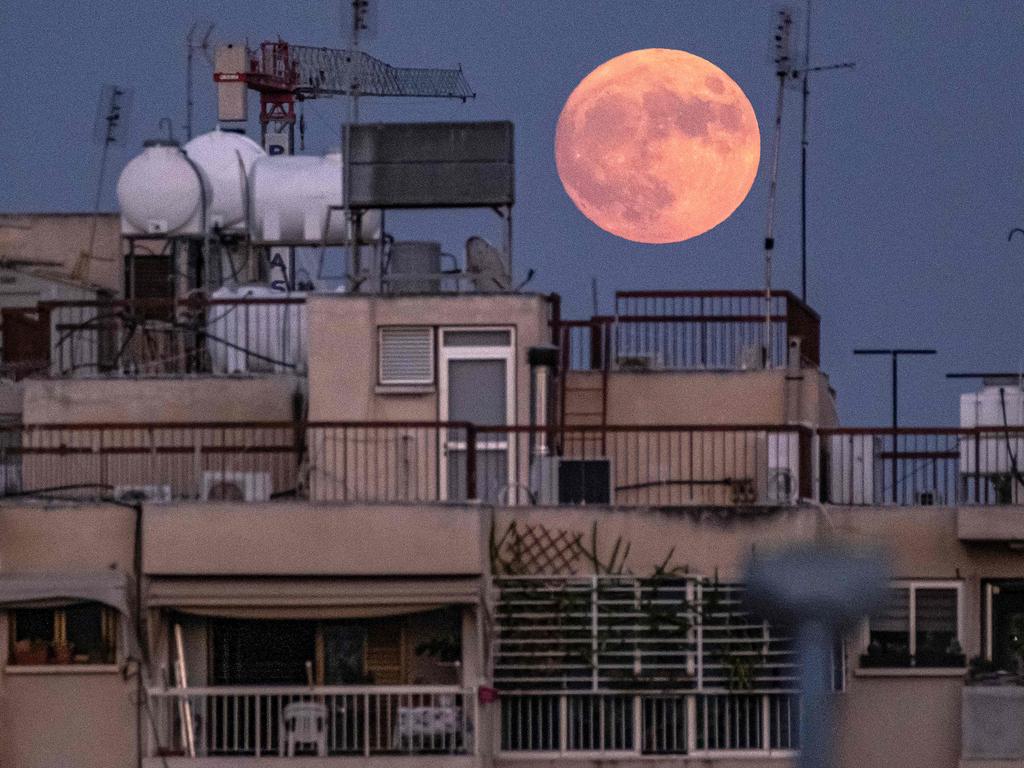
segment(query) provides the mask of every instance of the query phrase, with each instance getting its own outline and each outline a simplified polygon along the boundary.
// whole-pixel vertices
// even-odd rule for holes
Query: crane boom
[[[247,69],[241,72],[218,71],[213,74],[217,83],[244,83],[247,87],[260,93],[260,117],[265,145],[269,125],[275,132],[285,131],[289,137],[287,141],[289,154],[292,143],[291,136],[296,119],[295,102],[333,96],[388,96],[454,98],[464,101],[475,96],[460,68],[451,69],[394,67],[359,50],[292,45],[280,39],[276,41],[264,41],[257,49],[247,51]]]
[[[394,67],[361,51],[300,46],[290,46],[298,77],[297,92],[308,99],[323,95],[349,95],[357,91],[358,95],[455,98],[464,99],[473,98],[474,94],[460,69],[414,68],[402,68]]]

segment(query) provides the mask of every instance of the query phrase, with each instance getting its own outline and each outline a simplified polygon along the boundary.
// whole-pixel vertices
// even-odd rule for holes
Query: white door
[[[440,420],[450,422],[467,422],[480,427],[499,427],[513,423],[515,410],[514,381],[514,330],[510,328],[443,328],[440,332]],[[467,437],[465,428],[451,428],[442,436],[445,459],[442,463],[442,486],[447,500],[462,500],[475,497],[490,503],[505,501],[510,495],[514,462],[515,437],[500,429],[478,430],[476,438],[476,494],[472,493],[467,484]]]

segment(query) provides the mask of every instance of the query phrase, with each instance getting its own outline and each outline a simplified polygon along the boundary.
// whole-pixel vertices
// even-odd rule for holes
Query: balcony
[[[557,331],[563,358],[563,369],[570,371],[733,371],[766,367],[784,368],[792,364],[804,367],[818,367],[820,351],[820,318],[813,310],[790,292],[776,292],[768,302],[763,291],[621,291],[616,293],[615,314],[594,316],[588,320],[559,322]],[[799,353],[789,347],[792,338],[799,339]]]
[[[146,500],[267,501],[292,498],[337,502],[422,503],[481,501],[501,505],[742,506],[757,505],[786,506],[810,495],[812,484],[812,435],[802,428],[782,426],[707,427],[674,426],[554,427],[481,426],[465,423],[348,423],[233,423],[115,425],[53,425],[10,428],[0,433],[0,459],[4,494],[63,494],[81,498],[137,496]]]
[[[153,299],[45,302],[32,311],[35,321],[11,324],[16,337],[7,341],[9,346],[23,351],[23,357],[7,366],[15,376],[42,375],[56,378],[102,376],[175,376],[193,374],[270,373],[304,373],[306,362],[305,298],[280,297],[268,298],[194,299],[176,300]]]
[[[197,688],[157,688],[147,691],[153,719],[145,766],[238,766],[267,764],[269,757],[300,765],[337,765],[339,758],[379,759],[381,767],[409,759],[421,766],[475,765],[478,708],[476,691],[452,686],[220,686]]]

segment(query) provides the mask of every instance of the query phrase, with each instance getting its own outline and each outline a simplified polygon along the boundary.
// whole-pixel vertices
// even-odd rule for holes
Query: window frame
[[[437,383],[438,369],[437,360],[439,347],[436,326],[423,324],[385,324],[377,326],[377,371],[376,382],[378,386],[387,387],[422,387],[433,386]],[[430,346],[430,373],[428,378],[420,379],[384,379],[384,337],[386,332],[395,330],[416,330],[428,332]]]
[[[960,647],[964,648],[965,613],[964,586],[963,580],[949,579],[895,579],[888,582],[887,589],[906,589],[908,593],[908,652],[911,659],[911,668],[938,669],[942,667],[930,666],[922,666],[917,663],[917,591],[923,589],[956,590],[956,623],[955,638]],[[861,653],[867,656],[871,633],[871,620],[869,616],[863,623]],[[893,667],[899,669],[905,667]]]
[[[22,608],[7,608],[6,613],[8,647],[6,666],[18,669],[33,667],[61,668],[106,667],[119,664],[119,638],[121,630],[117,611],[111,607],[96,601],[82,601],[62,606],[49,608],[33,608],[29,605]],[[83,605],[94,606],[100,610],[101,641],[110,658],[97,661],[74,662],[74,655],[69,663],[59,662],[50,659],[50,652],[56,645],[68,643],[67,608]],[[49,610],[53,617],[53,636],[47,641],[48,659],[41,664],[30,664],[18,663],[15,659],[15,646],[17,642],[17,615],[20,610]]]

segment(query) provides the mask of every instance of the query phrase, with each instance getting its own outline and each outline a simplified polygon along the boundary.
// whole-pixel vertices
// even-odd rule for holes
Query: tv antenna
[[[777,191],[778,163],[785,87],[792,68],[791,34],[793,21],[791,12],[786,7],[778,10],[774,32],[773,60],[778,80],[778,87],[772,145],[766,227],[764,243],[765,278],[765,317],[764,346],[762,350],[762,363],[764,368],[770,367],[772,343],[772,313],[771,308],[772,254],[774,247],[774,216]]]
[[[854,68],[855,62],[810,66],[811,22],[812,0],[806,0],[804,27],[805,36],[802,66],[790,70],[790,77],[802,80],[801,174],[801,300],[807,303],[807,168],[808,122],[809,75],[820,72]]]
[[[113,261],[113,257],[98,257],[93,254],[109,150],[112,145],[124,145],[128,133],[130,112],[132,101],[132,90],[116,85],[110,84],[104,86],[101,91],[94,129],[94,142],[101,144],[100,164],[87,248],[81,251],[71,272],[71,277],[76,280],[87,281],[90,263],[93,259],[104,261]]]
[[[191,140],[193,124],[193,61],[195,51],[200,51],[208,63],[212,65],[212,59],[210,55],[210,40],[215,24],[194,22],[189,29],[186,38],[186,117],[185,125],[186,141]],[[199,36],[198,32],[201,26],[205,29]]]

